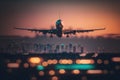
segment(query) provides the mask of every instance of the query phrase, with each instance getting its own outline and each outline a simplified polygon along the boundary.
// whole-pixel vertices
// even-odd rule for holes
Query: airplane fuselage
[[[62,32],[63,26],[60,19],[56,21],[56,34],[58,37],[62,37]]]

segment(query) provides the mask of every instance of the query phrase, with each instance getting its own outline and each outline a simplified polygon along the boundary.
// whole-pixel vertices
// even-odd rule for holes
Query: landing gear
[[[48,33],[44,32],[42,33],[45,35]]]
[[[53,38],[53,35],[51,33],[50,38]]]
[[[66,37],[69,37],[68,33]]]

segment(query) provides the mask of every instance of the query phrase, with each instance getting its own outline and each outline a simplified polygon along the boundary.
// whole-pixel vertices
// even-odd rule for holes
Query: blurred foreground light
[[[112,60],[114,62],[120,62],[120,57],[113,57]]]
[[[53,64],[57,64],[59,62],[55,59],[53,59]]]
[[[94,64],[94,60],[92,59],[77,59],[76,62],[78,64]]]
[[[72,64],[74,62],[70,59],[62,59],[58,61],[60,62],[58,63],[63,64]]]
[[[38,65],[37,68],[37,70],[44,70],[44,67],[42,65]]]
[[[36,67],[38,65],[36,64],[31,63],[30,66],[31,67]]]
[[[70,59],[68,59],[68,64],[72,64],[74,62]]]
[[[72,73],[75,74],[80,74],[80,71],[78,70],[73,70]]]
[[[43,60],[41,58],[37,57],[31,57],[30,59],[29,57],[29,62],[33,64],[38,64]]]
[[[101,58],[100,60],[99,58],[97,61],[98,64],[101,64],[102,62]]]
[[[67,72],[63,69],[60,69],[59,72],[61,74],[65,74]]]
[[[47,62],[49,64],[53,64],[53,61],[49,59]]]
[[[59,62],[55,59],[51,60],[50,58],[47,62],[49,64],[57,64]]]
[[[8,63],[7,66],[9,68],[19,68],[19,63]]]
[[[44,72],[42,71],[40,71],[39,74],[39,76],[44,76]]]
[[[87,74],[102,74],[103,73],[102,70],[89,70],[88,69]]]
[[[49,73],[49,75],[52,75],[50,76],[55,75],[55,71],[54,70],[50,70]]]
[[[53,76],[52,79],[53,80],[58,80],[58,77],[57,76]]]
[[[27,63],[25,63],[23,64],[24,68],[28,68],[29,66],[29,64]]]
[[[58,61],[60,62],[58,63],[63,64],[68,64],[68,60],[66,59],[62,59]]]
[[[43,63],[42,61],[42,65],[45,67],[49,65],[48,64],[45,60]]]
[[[95,67],[95,65],[89,64],[57,64],[56,66],[55,64],[55,69],[60,69],[73,70],[77,69],[80,70],[85,70],[94,69]]]

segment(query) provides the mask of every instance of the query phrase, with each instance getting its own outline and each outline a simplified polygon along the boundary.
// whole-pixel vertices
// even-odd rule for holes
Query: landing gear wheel
[[[69,35],[65,36],[68,37],[69,37]]]
[[[53,38],[53,35],[51,33],[50,38]]]

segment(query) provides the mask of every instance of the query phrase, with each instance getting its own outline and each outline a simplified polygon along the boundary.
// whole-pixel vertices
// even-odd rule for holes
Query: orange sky
[[[73,29],[84,29],[101,28],[106,28],[106,30],[93,32],[87,34],[87,35],[94,36],[105,34],[110,34],[108,33],[115,34],[120,34],[120,29],[119,31],[120,22],[119,24],[120,18],[118,12],[115,11],[114,8],[111,7],[111,5],[101,4],[94,4],[94,5],[90,3],[91,4],[86,3],[82,4],[71,4],[73,3],[68,4],[62,3],[63,4],[49,3],[50,4],[46,3],[41,4],[28,4],[27,7],[24,3],[22,7],[19,5],[17,6],[21,7],[20,10],[16,10],[13,15],[11,11],[11,13],[8,18],[10,18],[5,20],[7,24],[3,26],[6,26],[7,27],[1,28],[1,34],[13,35],[30,36],[34,36],[35,34],[31,32],[18,30],[14,30],[13,27],[18,27],[31,28],[46,29],[50,29],[51,26],[55,25],[55,21],[59,18],[58,16],[60,12],[60,18],[62,19],[64,27],[64,29],[72,28]],[[86,35],[86,34],[82,33],[79,35]],[[23,9],[24,8],[26,9]]]

